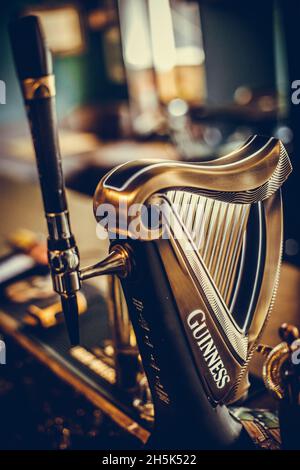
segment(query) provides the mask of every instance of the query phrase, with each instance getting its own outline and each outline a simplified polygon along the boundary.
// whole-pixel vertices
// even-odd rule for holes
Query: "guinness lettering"
[[[216,347],[215,344],[207,327],[205,314],[201,309],[196,309],[189,314],[187,318],[187,323],[193,334],[193,337],[197,340],[197,344],[201,352],[216,385],[220,390],[224,387],[226,383],[230,382],[230,378]]]

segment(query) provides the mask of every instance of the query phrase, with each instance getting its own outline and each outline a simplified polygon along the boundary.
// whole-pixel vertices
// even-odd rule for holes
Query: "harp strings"
[[[238,267],[238,263],[241,252],[243,239],[247,223],[250,209],[250,205],[233,204],[221,202],[188,192],[179,190],[166,192],[168,197],[193,240],[197,249],[208,269],[226,304],[229,305],[233,289]]]

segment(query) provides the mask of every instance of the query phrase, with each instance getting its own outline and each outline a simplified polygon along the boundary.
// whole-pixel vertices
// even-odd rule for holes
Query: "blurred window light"
[[[192,102],[203,102],[206,95],[205,66],[205,57],[203,48],[199,6],[196,1],[184,2],[177,0],[148,0],[152,50],[154,67],[156,75],[156,84],[161,102],[166,103],[175,98],[181,98],[189,103]]]
[[[119,8],[121,28],[124,61],[127,68],[135,69],[138,70],[151,68],[153,65],[149,27],[148,19],[147,2],[146,0],[119,0],[118,4]]]
[[[200,16],[198,4],[196,2],[186,3],[175,0],[148,0],[151,33],[154,67],[159,72],[169,71],[177,65],[181,66],[190,65],[201,65],[204,61],[205,56],[202,44],[202,36],[200,24]]]
[[[150,24],[153,57],[153,60],[155,69],[160,72],[165,72],[170,70],[176,66],[176,51],[175,44],[172,21],[171,10],[169,0],[148,0]]]
[[[118,5],[121,33],[123,57],[126,73],[130,105],[130,112],[134,131],[140,134],[144,134],[151,133],[156,127],[161,125],[159,117],[159,106],[157,88],[154,75],[149,19],[148,4],[148,0],[119,0]]]
[[[205,62],[205,57],[203,48],[199,6],[197,1],[184,2],[176,0],[119,0],[118,5],[121,29],[123,56],[128,80],[131,80],[131,72],[140,71],[154,71],[153,78],[153,84],[160,101],[165,104],[176,98],[181,98],[188,102],[203,102],[206,95]]]
[[[184,2],[176,0],[170,0],[171,13],[173,26],[176,51],[176,65],[183,66],[189,65],[190,66],[200,65],[204,63],[205,56],[203,47],[201,26],[199,6],[197,2]]]

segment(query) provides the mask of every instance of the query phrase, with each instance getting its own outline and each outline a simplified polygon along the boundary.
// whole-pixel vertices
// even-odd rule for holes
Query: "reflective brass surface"
[[[293,361],[293,356],[297,357],[299,349],[299,330],[295,325],[284,323],[280,326],[278,333],[282,341],[273,348],[263,345],[258,346],[257,351],[265,356],[265,361],[263,365],[262,374],[263,380],[266,388],[275,398],[280,400],[284,399],[290,404],[299,404],[299,377],[298,362]]]
[[[284,397],[284,387],[282,383],[282,367],[289,358],[290,352],[288,345],[284,341],[275,347],[269,354],[264,364],[262,374],[264,383],[266,387],[276,399],[281,399]]]

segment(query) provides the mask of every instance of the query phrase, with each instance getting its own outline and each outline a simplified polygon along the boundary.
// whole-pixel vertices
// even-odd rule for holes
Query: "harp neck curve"
[[[279,189],[292,170],[291,164],[286,151],[280,140],[259,136],[253,136],[243,146],[226,156],[211,162],[201,164],[177,162],[165,160],[145,160],[129,162],[117,167],[102,179],[96,188],[93,205],[96,219],[100,222],[102,218],[98,216],[98,208],[103,204],[110,204],[115,207],[117,219],[131,220],[127,208],[133,205],[144,205],[154,194],[173,189],[185,189],[212,199],[239,204],[251,204],[267,199]],[[130,237],[130,233],[122,230],[116,226],[110,228],[115,233]]]

